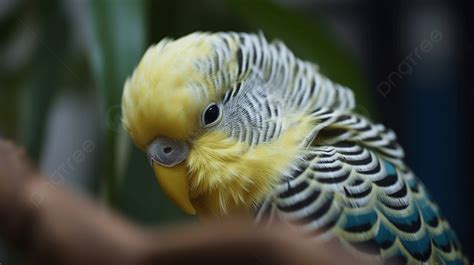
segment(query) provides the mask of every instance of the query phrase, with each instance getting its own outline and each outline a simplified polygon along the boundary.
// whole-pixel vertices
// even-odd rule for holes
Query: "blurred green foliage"
[[[367,96],[367,85],[355,61],[318,15],[306,16],[299,10],[295,10],[268,0],[218,0],[184,1],[119,0],[69,1],[48,0],[44,1],[18,1],[4,14],[0,16],[0,55],[7,58],[8,53],[16,48],[18,35],[29,31],[31,41],[24,50],[23,63],[14,67],[5,62],[1,62],[0,133],[15,139],[25,145],[36,161],[40,159],[50,107],[58,92],[63,89],[74,89],[84,93],[93,92],[97,99],[97,112],[100,117],[99,134],[96,152],[100,158],[97,171],[97,187],[90,187],[91,192],[137,222],[149,224],[186,218],[164,195],[155,181],[144,154],[133,146],[121,127],[119,122],[121,93],[125,79],[131,73],[147,46],[165,37],[176,38],[195,31],[233,31],[262,32],[270,39],[277,38],[287,43],[297,56],[317,63],[322,71],[333,79],[354,89],[360,103],[370,109],[371,103]]]
[[[141,0],[133,1],[125,1],[111,5],[109,0],[90,1],[91,27],[91,33],[90,53],[91,63],[102,104],[101,113],[105,114],[102,122],[108,124],[104,128],[103,137],[104,135],[103,177],[102,185],[105,197],[109,205],[116,206],[121,179],[124,173],[122,169],[126,167],[128,157],[122,152],[128,152],[130,143],[118,122],[106,122],[112,112],[120,106],[123,83],[138,62],[145,49],[146,25],[145,1]]]

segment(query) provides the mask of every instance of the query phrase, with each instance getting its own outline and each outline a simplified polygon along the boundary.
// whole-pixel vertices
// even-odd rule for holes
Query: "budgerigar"
[[[462,264],[466,262],[455,234],[422,184],[403,161],[404,155],[393,131],[356,113],[353,93],[347,88],[333,82],[319,72],[317,65],[299,59],[280,41],[267,42],[263,34],[227,33],[194,33],[176,40],[166,39],[149,48],[125,85],[122,102],[123,122],[135,144],[146,152],[157,179],[166,194],[184,211],[205,216],[220,216],[236,213],[252,213],[257,223],[280,221],[299,228],[302,232],[321,240],[337,240],[351,251],[389,263],[393,261],[411,264]]]

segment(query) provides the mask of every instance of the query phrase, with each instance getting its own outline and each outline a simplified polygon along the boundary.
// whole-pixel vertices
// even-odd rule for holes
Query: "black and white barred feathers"
[[[464,264],[468,261],[463,256],[456,236],[423,185],[403,162],[404,154],[396,139],[394,132],[380,124],[376,124],[354,112],[355,105],[354,96],[350,90],[333,82],[319,73],[317,65],[297,59],[285,45],[278,41],[270,43],[261,35],[233,33],[219,33],[215,34],[212,63],[197,64],[212,77],[209,81],[215,89],[231,86],[222,99],[226,119],[218,125],[218,129],[227,131],[231,136],[254,145],[277,138],[285,129],[292,125],[292,118],[299,115],[308,115],[319,121],[302,143],[303,153],[283,175],[281,181],[256,209],[255,215],[257,222],[262,223],[278,220],[299,226],[309,235],[321,240],[339,239],[348,248],[363,255],[382,259],[385,263],[418,264]],[[229,56],[236,56],[235,65],[223,65]],[[200,93],[214,93],[203,88]],[[218,71],[225,66],[228,71]],[[242,80],[234,84],[230,80]]]

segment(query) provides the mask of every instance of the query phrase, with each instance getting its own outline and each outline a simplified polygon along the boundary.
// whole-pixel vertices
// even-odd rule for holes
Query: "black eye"
[[[214,103],[210,103],[205,109],[203,113],[202,122],[203,126],[207,127],[210,126],[214,125],[220,118],[221,114],[220,106]]]

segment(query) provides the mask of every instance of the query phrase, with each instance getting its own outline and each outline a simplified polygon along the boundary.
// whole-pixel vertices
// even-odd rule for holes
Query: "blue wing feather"
[[[380,125],[373,125],[361,117],[353,115],[343,115],[332,124],[333,129],[323,129],[305,152],[303,159],[283,177],[284,181],[274,189],[276,193],[268,197],[273,199],[274,211],[268,211],[279,215],[275,219],[284,220],[287,216],[291,222],[304,227],[305,231],[323,238],[336,236],[359,253],[381,258],[388,264],[399,262],[418,265],[422,262],[430,264],[467,264],[455,234],[421,183],[403,162],[403,152],[396,142],[394,133]],[[319,194],[325,194],[325,200],[318,200]]]

